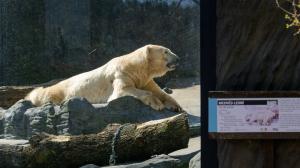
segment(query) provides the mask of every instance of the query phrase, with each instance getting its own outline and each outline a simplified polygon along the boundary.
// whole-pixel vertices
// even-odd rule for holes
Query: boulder
[[[189,168],[201,168],[201,152],[200,152],[192,158],[189,163]]]
[[[173,158],[171,156],[163,154],[160,155],[157,155],[152,157],[152,158],[145,161],[139,163],[135,163],[126,165],[123,165],[109,166],[103,168],[175,168],[180,166],[181,162],[179,159]],[[80,168],[98,168],[96,167],[88,167],[91,165],[87,165]],[[93,166],[95,166],[94,164]]]
[[[25,122],[25,118],[24,115],[28,108],[29,109],[33,107],[33,106],[31,102],[23,100],[21,100],[19,101],[7,110],[5,111],[4,116],[2,119],[3,127],[3,133],[0,133],[1,134],[3,134],[5,138],[12,137],[24,137],[28,136],[26,134]]]
[[[126,96],[115,100],[105,104],[90,104],[85,98],[77,97],[68,100],[59,106],[49,103],[39,107],[33,106],[31,102],[26,100],[20,100],[7,110],[0,109],[0,138],[5,138],[0,140],[0,165],[8,165],[11,167],[21,167],[25,165],[35,167],[43,166],[46,164],[50,167],[56,167],[60,164],[68,167],[81,166],[87,163],[93,163],[101,165],[107,165],[111,151],[112,140],[118,129],[122,127],[117,145],[118,163],[148,159],[151,155],[167,153],[186,147],[189,138],[188,117],[186,113],[175,117],[178,113],[167,110],[157,111],[145,105],[140,101],[130,96]],[[180,163],[180,159],[162,155],[136,165],[146,167],[154,164],[162,167],[174,167],[174,165]],[[60,162],[51,160],[42,158],[52,158],[56,158],[61,157]],[[98,143],[101,147],[95,149]],[[84,156],[81,153],[90,153]],[[169,139],[174,139],[170,144]],[[125,123],[137,123],[136,125]]]
[[[128,123],[139,123],[168,117],[176,115],[178,113],[167,110],[157,112],[150,107],[145,105],[140,101],[130,96],[126,96],[115,100],[105,104],[90,104],[85,98],[75,97],[64,102],[60,107],[49,103],[39,107],[33,106],[30,101],[24,100],[20,100],[7,110],[0,111],[0,136],[7,138],[20,138],[27,139],[34,135],[44,132],[45,133],[57,135],[75,135],[96,133],[100,131],[110,123],[117,123],[121,124]]]
[[[200,148],[201,138],[199,135],[198,137],[190,138],[189,141],[188,147],[186,148],[181,149],[168,154],[170,156],[173,158],[179,159],[181,162],[181,166],[186,167],[190,166],[189,165],[190,160],[198,153],[200,152]]]

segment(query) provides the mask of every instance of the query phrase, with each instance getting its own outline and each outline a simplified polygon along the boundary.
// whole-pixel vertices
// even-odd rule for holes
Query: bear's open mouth
[[[176,66],[180,65],[177,63],[168,63],[167,66],[169,69],[174,70],[176,69]]]

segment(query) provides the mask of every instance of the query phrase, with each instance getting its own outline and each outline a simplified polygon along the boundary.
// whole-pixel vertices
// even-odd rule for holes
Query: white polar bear
[[[259,112],[248,114],[245,116],[245,120],[251,125],[254,123],[258,123],[260,125],[268,125],[266,126],[270,125],[273,120],[273,119],[277,118],[277,116],[278,114],[274,112],[270,111],[262,111],[264,112]]]
[[[78,96],[86,98],[91,103],[103,103],[108,102],[123,96],[132,96],[140,100],[145,104],[150,106],[154,109],[159,110],[166,108],[176,111],[181,112],[183,111],[179,104],[170,96],[161,90],[154,80],[154,78],[160,77],[164,75],[169,71],[174,71],[180,58],[169,49],[165,47],[157,45],[147,45],[128,54],[114,58],[100,67],[91,71],[79,74],[62,81],[54,85],[45,88],[41,87],[34,90],[25,97],[26,100],[30,100],[34,105],[39,106],[49,102],[56,104],[60,104],[66,100],[72,97]]]

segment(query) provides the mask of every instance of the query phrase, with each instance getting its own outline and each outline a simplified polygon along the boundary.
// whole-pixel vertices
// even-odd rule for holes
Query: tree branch
[[[283,11],[288,14],[292,15],[294,14],[281,7],[278,0],[275,0],[276,2],[277,7],[281,9]]]

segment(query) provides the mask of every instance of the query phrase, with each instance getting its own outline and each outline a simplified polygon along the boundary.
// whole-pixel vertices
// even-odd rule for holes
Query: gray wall
[[[85,1],[75,0],[67,0],[63,1],[53,0],[12,0],[8,1],[0,0],[0,73],[0,85],[22,85],[40,83],[46,82],[58,78],[66,78],[76,74],[91,70],[102,65],[114,57],[128,53],[148,43],[163,45],[171,49],[182,58],[181,66],[175,72],[171,73],[163,81],[179,76],[185,77],[190,76],[199,76],[200,40],[200,26],[199,5],[190,0],[187,6],[185,2],[180,5],[175,0],[172,4],[165,1],[155,0],[141,2],[134,0],[122,1],[124,0],[89,0]],[[89,53],[95,49],[95,52]]]

